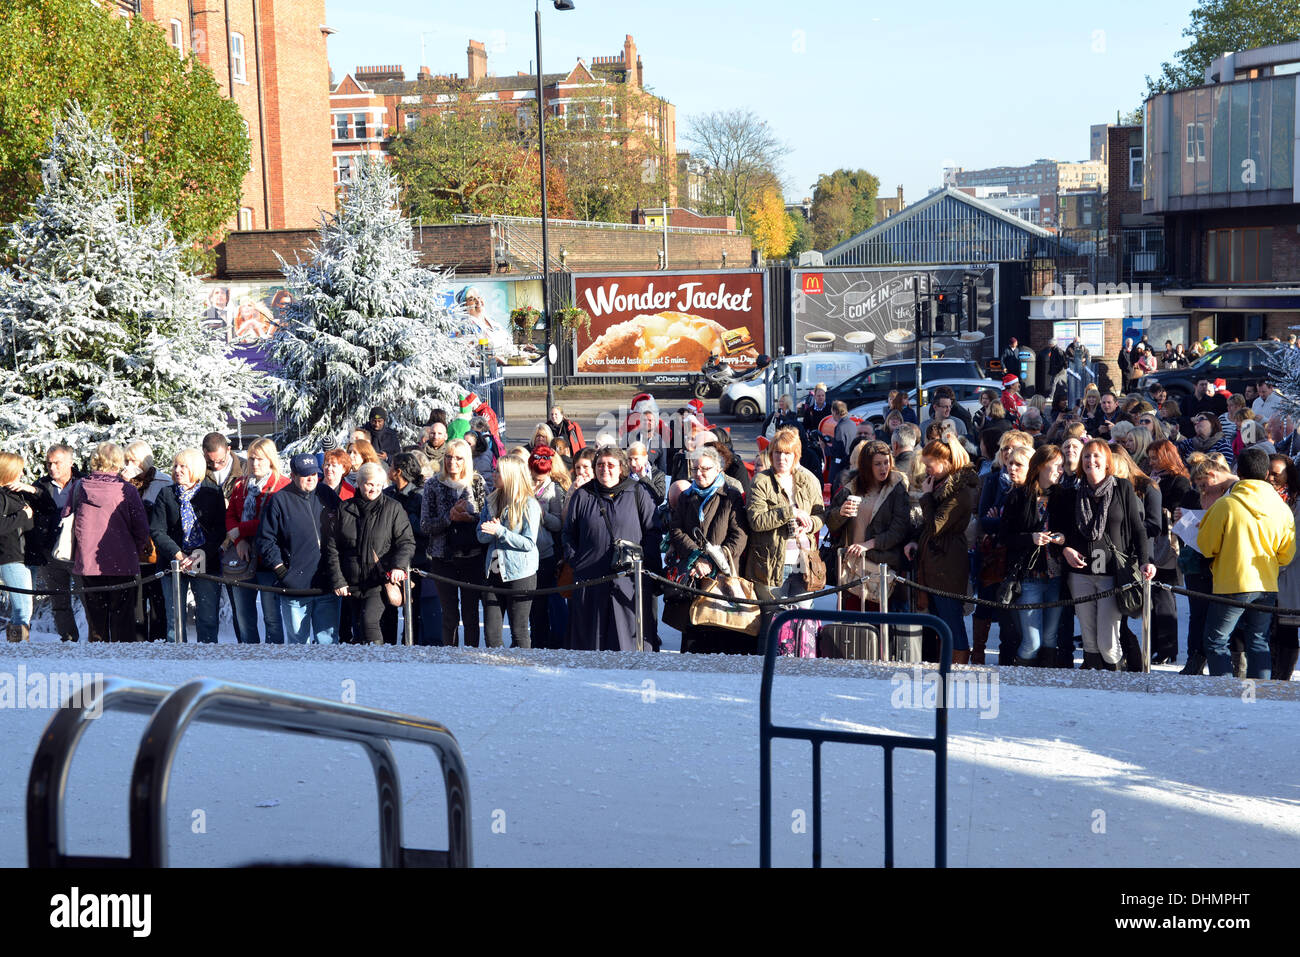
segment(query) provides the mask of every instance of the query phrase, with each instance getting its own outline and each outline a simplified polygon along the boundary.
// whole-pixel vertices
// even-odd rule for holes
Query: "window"
[[[245,44],[243,35],[238,33],[232,33],[230,39],[231,69],[235,82],[247,83],[245,51]]]
[[[353,156],[336,156],[335,161],[336,183],[340,185],[346,184],[352,182]]]
[[[404,119],[405,129],[409,131],[414,129],[418,126],[419,118],[418,114],[414,113],[406,113]]]
[[[363,140],[367,138],[367,122],[368,118],[366,113],[352,113],[353,131],[353,138],[359,140]]]
[[[169,25],[169,43],[183,58],[184,52],[183,27],[181,21],[175,19],[171,19]]]
[[[1092,224],[1092,213],[1089,211],[1083,211],[1081,219],[1082,225],[1087,226]]]
[[[347,140],[349,137],[349,115],[340,113],[335,115],[335,133],[334,138],[337,140]]]
[[[1143,178],[1143,148],[1139,146],[1129,148],[1129,185],[1131,189],[1141,189]]]
[[[241,231],[251,231],[254,227],[254,214],[252,209],[248,207],[243,207],[239,210],[238,217],[238,229]]]
[[[1204,123],[1187,123],[1186,128],[1186,150],[1185,159],[1186,163],[1204,162],[1206,158],[1206,132]]]
[[[1208,231],[1207,252],[1208,280],[1215,282],[1244,282],[1265,281],[1271,279],[1271,251],[1272,229],[1250,229],[1214,230]]]

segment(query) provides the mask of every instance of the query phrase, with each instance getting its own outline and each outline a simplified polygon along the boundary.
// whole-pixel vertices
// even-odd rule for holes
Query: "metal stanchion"
[[[403,581],[403,588],[404,642],[406,646],[412,646],[414,642],[414,630],[412,617],[413,605],[413,598],[412,579],[410,569],[406,569],[406,574]]]
[[[171,571],[172,575],[171,586],[173,590],[173,607],[174,643],[184,643],[184,606],[180,584],[181,580],[181,573],[179,561],[174,558],[171,563]]]
[[[889,572],[887,564],[882,563],[879,567],[879,609],[882,614],[887,614],[889,610],[888,605],[888,590]],[[893,660],[889,642],[889,626],[882,622],[879,627],[880,641],[882,660],[887,661]]]
[[[636,616],[636,627],[637,651],[644,651],[643,592],[642,572],[643,560],[640,556],[633,559],[634,593],[634,597]]]
[[[1151,623],[1152,610],[1151,593],[1152,589],[1150,580],[1143,576],[1142,583],[1142,600],[1143,606],[1141,620],[1142,672],[1149,673],[1150,669]]]

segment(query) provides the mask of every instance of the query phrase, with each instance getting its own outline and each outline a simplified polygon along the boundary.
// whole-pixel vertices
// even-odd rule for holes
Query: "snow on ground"
[[[337,700],[351,681],[359,703],[439,720],[457,735],[470,772],[475,863],[480,866],[754,866],[759,859],[758,659],[359,647],[32,645],[0,647],[0,674],[84,671],[176,684],[202,675]],[[984,707],[950,711],[949,864],[956,866],[1276,866],[1293,864],[1300,831],[1300,787],[1289,750],[1300,706],[1289,688],[1283,700],[1251,699],[1231,680],[1006,670]],[[189,730],[173,771],[169,807],[171,860],[174,866],[226,865],[265,858],[310,858],[370,864],[377,860],[376,808],[369,762],[355,744],[199,725]],[[933,712],[896,707],[912,671],[815,660],[783,663],[773,695],[777,723],[925,735],[933,729]],[[111,712],[91,724],[72,769],[67,802],[68,851],[83,854],[127,853],[126,788],[144,718]],[[881,756],[877,749],[828,744],[823,751],[825,864],[877,866],[883,859]],[[0,866],[25,864],[24,793],[32,752],[50,711],[0,710]],[[774,742],[774,861],[802,867],[811,860],[811,772],[807,743]],[[924,867],[933,861],[933,758],[926,753],[896,753],[897,862]],[[398,744],[408,846],[446,847],[441,773],[429,751]],[[1124,687],[1123,691],[1053,686],[1061,680]]]

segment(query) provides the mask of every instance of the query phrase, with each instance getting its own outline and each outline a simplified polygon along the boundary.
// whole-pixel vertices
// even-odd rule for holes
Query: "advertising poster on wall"
[[[542,310],[542,290],[540,277],[507,280],[460,280],[451,282],[448,303],[454,302],[464,309],[467,323],[466,333],[489,339],[500,371],[507,377],[540,377],[545,375],[542,346],[543,338],[540,332],[531,333],[528,342],[516,345],[510,324],[510,312],[517,307],[528,306]]]
[[[943,291],[961,299],[965,273],[976,272],[978,310],[973,330],[962,315],[960,334],[934,337],[933,353],[940,356],[985,360],[996,355],[998,304],[998,266],[992,265],[904,268],[900,267],[794,270],[791,278],[792,354],[833,351],[870,353],[876,362],[909,358],[915,353],[915,295]]]
[[[590,330],[578,329],[575,337],[576,371],[579,375],[629,375],[697,373],[714,354],[738,372],[752,368],[758,356],[766,351],[766,277],[764,271],[711,271],[707,272],[654,272],[646,274],[580,275],[573,276],[573,302],[591,316]]]

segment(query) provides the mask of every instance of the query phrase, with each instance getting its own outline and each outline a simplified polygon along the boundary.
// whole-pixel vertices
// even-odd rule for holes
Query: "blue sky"
[[[643,2],[576,0],[576,10],[562,13],[543,3],[544,66],[548,73],[570,68],[577,59],[621,54],[625,34],[632,34],[643,62],[646,84],[677,107],[679,147],[684,145],[689,116],[715,110],[748,109],[763,117],[791,150],[786,162],[786,195],[791,201],[809,194],[818,174],[841,167],[866,168],[879,177],[883,196],[902,184],[909,203],[924,197],[948,164],[971,168],[1028,163],[1036,158],[1087,159],[1089,124],[1107,122],[1141,104],[1145,80],[1180,48],[1194,0],[1108,0],[1060,6],[1027,0],[904,3],[754,0],[746,4],[674,0]],[[427,1],[418,5],[400,0],[326,0],[331,65],[337,78],[359,65],[402,64],[413,77],[421,59],[436,73],[466,73],[466,45],[471,37],[488,45],[488,70],[501,75],[530,70],[534,59],[533,4],[523,0]]]

